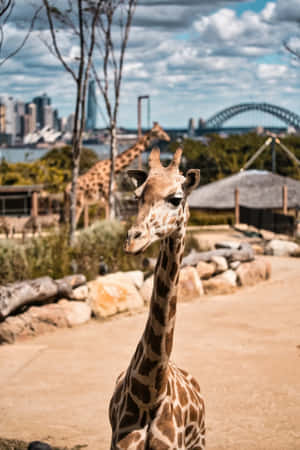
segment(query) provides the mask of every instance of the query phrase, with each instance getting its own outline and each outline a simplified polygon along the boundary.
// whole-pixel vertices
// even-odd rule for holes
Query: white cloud
[[[257,73],[259,78],[266,80],[270,80],[277,79],[277,78],[282,79],[283,76],[287,74],[288,70],[287,66],[276,64],[259,64],[258,66]]]
[[[278,11],[288,17],[287,9],[282,9],[285,3],[294,5],[295,0],[287,1],[268,2],[261,12],[246,11],[239,16],[231,9],[233,3],[225,0],[141,0],[131,34],[125,61],[121,99],[120,124],[134,127],[136,119],[136,97],[143,93],[151,95],[152,118],[161,121],[166,126],[184,126],[190,116],[207,118],[220,109],[245,101],[267,101],[287,107],[297,112],[300,90],[299,63],[292,61],[282,45],[285,38],[298,49],[300,44],[296,35],[291,39],[291,33],[298,29],[295,24],[278,19]],[[61,115],[69,114],[74,104],[74,83],[54,56],[50,54],[39,38],[40,31],[35,31],[22,52],[1,67],[1,91],[28,101],[34,96],[46,92],[52,97],[54,106],[59,108]],[[60,31],[60,42],[64,54],[72,61],[77,53],[76,44],[65,31]],[[22,32],[10,24],[10,38],[20,39]],[[115,37],[119,30],[114,30]]]

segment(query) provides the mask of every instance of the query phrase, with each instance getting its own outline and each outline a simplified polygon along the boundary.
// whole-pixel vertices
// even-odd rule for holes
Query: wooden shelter
[[[269,172],[270,171],[246,170],[217,181],[201,186],[192,193],[189,198],[189,205],[191,209],[218,211],[235,210],[237,200],[239,204],[251,208],[278,209],[298,209],[300,206],[300,182],[294,179]]]
[[[38,197],[43,190],[43,185],[35,185],[21,186],[16,185],[12,186],[0,186],[0,216],[38,216]]]

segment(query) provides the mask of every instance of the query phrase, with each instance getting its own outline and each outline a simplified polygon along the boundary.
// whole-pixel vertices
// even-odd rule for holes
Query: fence
[[[253,226],[259,229],[263,229],[275,232],[276,233],[293,235],[295,231],[296,225],[296,221],[294,216],[287,215],[276,213],[271,210],[267,209],[250,208],[245,206],[240,205],[240,222],[248,224]]]

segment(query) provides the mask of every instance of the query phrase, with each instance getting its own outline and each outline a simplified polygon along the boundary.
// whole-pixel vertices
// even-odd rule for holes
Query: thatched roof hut
[[[283,196],[282,194],[283,186],[286,185],[288,190],[288,208],[293,208],[300,207],[300,182],[291,178],[278,175],[267,171],[247,170],[209,184],[201,186],[192,193],[189,198],[189,204],[192,209],[202,209],[223,210],[234,209],[235,205],[235,189],[239,188],[239,204],[245,206],[252,208],[259,208],[280,209],[283,205]]]

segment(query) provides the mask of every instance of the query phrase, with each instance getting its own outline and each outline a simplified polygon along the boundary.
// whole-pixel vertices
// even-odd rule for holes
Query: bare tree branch
[[[54,25],[53,20],[51,8],[49,3],[48,0],[43,0],[44,5],[46,9],[46,12],[50,30],[52,41],[55,51],[57,57],[65,69],[65,70],[69,72],[73,78],[76,83],[77,81],[77,77],[74,72],[72,68],[68,65],[63,57],[59,48],[57,42],[56,34]]]
[[[23,48],[27,41],[34,27],[37,18],[38,18],[39,14],[42,9],[41,5],[35,12],[32,18],[28,29],[25,36],[21,42],[16,48],[0,61],[0,66],[4,64],[7,60],[13,57]],[[1,52],[3,45],[4,40],[4,36],[3,25],[8,22],[7,21],[12,12],[13,9],[15,4],[13,0],[8,0],[9,5],[8,8],[6,4],[6,6],[2,11],[1,9],[0,17],[3,19],[5,11],[7,13],[4,19],[2,24],[0,24],[0,52]],[[2,0],[3,4],[4,0]]]
[[[111,170],[109,188],[109,202],[110,218],[114,218],[114,199],[113,195],[114,173],[114,164],[117,153],[117,141],[116,135],[118,110],[125,54],[128,42],[130,29],[132,24],[132,20],[137,2],[137,0],[106,0],[102,13],[97,23],[98,27],[98,35],[102,43],[97,43],[96,47],[102,57],[102,63],[101,68],[97,70],[94,62],[92,66],[92,71],[103,98],[109,120],[109,128],[111,140],[110,145]],[[116,46],[113,38],[112,31],[117,22],[116,14],[120,14],[119,20],[120,36],[120,49],[116,52]],[[128,4],[125,15],[125,20],[123,17],[123,6]]]
[[[76,94],[74,114],[74,123],[72,135],[72,180],[71,185],[66,192],[69,201],[70,209],[70,243],[73,244],[75,238],[76,220],[76,198],[77,182],[79,171],[79,164],[81,151],[82,137],[85,125],[85,109],[87,86],[89,75],[92,65],[93,54],[95,46],[96,26],[100,13],[101,7],[105,0],[76,0],[77,3],[68,0],[68,10],[63,12],[51,6],[49,0],[43,0],[47,15],[52,41],[53,47],[49,48],[49,43],[47,46],[56,56],[64,68],[71,76],[75,84],[76,90]],[[61,26],[68,27],[77,41],[80,52],[77,67],[73,69],[61,52],[57,38],[55,24]],[[66,20],[66,14],[71,16]],[[76,11],[72,7],[76,4]],[[72,17],[77,19],[73,21]]]
[[[300,59],[300,52],[298,52],[294,50],[290,47],[286,41],[284,41],[283,44],[286,50],[291,54],[296,57]]]

